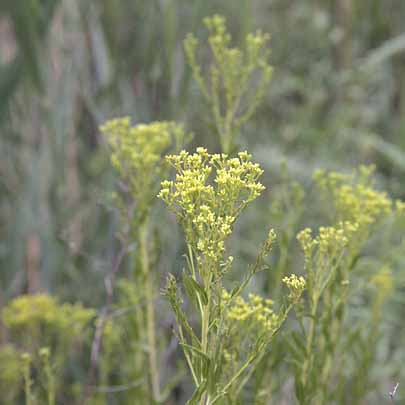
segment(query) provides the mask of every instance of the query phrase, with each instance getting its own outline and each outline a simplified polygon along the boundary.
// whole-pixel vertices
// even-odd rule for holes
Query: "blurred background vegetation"
[[[274,73],[264,100],[254,118],[242,130],[239,149],[247,149],[265,170],[266,196],[246,213],[233,239],[240,269],[250,261],[268,230],[262,223],[270,223],[291,246],[276,253],[284,266],[293,269],[302,266],[293,234],[304,226],[323,223],[328,214],[312,191],[311,178],[314,169],[320,167],[346,172],[361,164],[376,164],[378,184],[396,198],[405,198],[405,2],[401,0],[222,0],[85,0],[0,0],[0,308],[18,294],[48,292],[64,302],[80,302],[97,310],[105,304],[105,279],[119,250],[117,213],[107,201],[115,180],[110,166],[108,153],[98,128],[108,118],[129,115],[135,124],[155,120],[172,120],[183,122],[195,135],[190,148],[202,144],[213,152],[220,148],[204,102],[185,62],[182,41],[188,32],[205,39],[202,18],[215,13],[224,14],[236,44],[249,32],[260,29],[271,34],[271,61]],[[405,310],[404,287],[405,251],[382,244],[377,244],[369,250],[393,270],[395,287],[384,316],[384,335],[379,350],[384,361],[380,371],[384,375],[382,396],[405,374],[402,366],[405,359],[403,316]],[[181,268],[183,247],[173,220],[156,213],[155,224],[161,274]],[[10,339],[4,326],[0,324],[1,338],[4,344]],[[361,305],[356,301],[353,318],[361,317]],[[257,279],[253,290],[270,290]],[[300,186],[307,192],[303,203],[301,194]]]

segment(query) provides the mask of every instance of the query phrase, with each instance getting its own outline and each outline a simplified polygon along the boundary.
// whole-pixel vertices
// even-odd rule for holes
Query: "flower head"
[[[173,122],[153,122],[149,124],[140,124],[132,127],[129,117],[109,120],[100,128],[106,139],[111,149],[111,161],[112,165],[118,172],[121,178],[125,183],[129,193],[138,205],[138,209],[142,214],[150,205],[150,200],[155,196],[157,184],[158,184],[165,168],[164,161],[164,156],[173,144],[180,145],[185,137],[183,127]]]
[[[251,156],[246,152],[242,152],[235,159],[223,154],[210,155],[205,148],[198,148],[196,152],[192,154],[184,151],[177,155],[169,155],[166,160],[176,169],[176,176],[174,181],[162,181],[159,196],[177,216],[185,231],[187,242],[201,255],[203,259],[212,262],[218,262],[222,260],[225,249],[225,241],[231,233],[234,222],[246,205],[258,197],[264,187],[258,180],[263,173],[258,164],[251,162]]]
[[[285,284],[289,291],[289,295],[288,297],[291,302],[294,303],[298,302],[306,286],[306,282],[303,276],[298,277],[294,274],[290,275],[292,276],[287,276],[282,279],[283,283]]]

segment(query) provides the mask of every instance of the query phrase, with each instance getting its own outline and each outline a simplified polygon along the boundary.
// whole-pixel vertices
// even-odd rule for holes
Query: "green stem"
[[[47,357],[44,367],[45,365],[45,370],[47,381],[47,393],[48,405],[55,405],[55,381],[54,377],[49,360]]]
[[[312,365],[313,357],[312,349],[315,336],[316,329],[317,323],[317,317],[316,317],[319,298],[318,296],[314,296],[313,301],[311,315],[310,320],[310,324],[308,336],[306,344],[306,357],[303,365],[302,372],[302,384],[305,391],[307,385]]]
[[[210,304],[211,298],[209,295],[207,305],[203,306],[202,319],[202,326],[201,339],[202,351],[204,354],[208,354],[208,346],[209,332],[210,310]],[[201,398],[200,405],[203,405],[210,402],[209,393],[206,392]],[[202,368],[201,373],[201,381],[203,381],[204,377],[203,373],[204,371]]]
[[[160,376],[157,357],[157,349],[155,329],[154,295],[153,283],[149,260],[148,250],[147,246],[148,228],[147,220],[140,225],[140,248],[142,271],[144,277],[145,283],[146,309],[146,328],[148,348],[149,366],[150,378],[154,400],[159,402],[160,396]]]
[[[30,359],[27,354],[25,357],[23,367],[24,386],[25,398],[25,404],[28,405],[32,405],[31,394],[31,388],[30,367]]]

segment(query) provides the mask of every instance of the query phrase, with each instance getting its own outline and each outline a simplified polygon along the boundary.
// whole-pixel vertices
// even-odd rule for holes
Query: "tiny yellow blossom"
[[[259,295],[253,294],[249,294],[249,300],[247,301],[240,296],[236,297],[230,308],[228,310],[227,317],[230,321],[249,322],[254,326],[267,332],[271,332],[278,328],[279,320],[279,316],[272,310],[273,301],[269,299],[265,299]],[[224,289],[223,296],[224,300],[229,300],[230,296]]]
[[[287,276],[283,278],[283,282],[287,287],[289,291],[289,295],[288,297],[292,303],[297,303],[300,298],[306,286],[306,282],[303,276],[298,277],[294,274],[290,275],[292,276]]]
[[[313,249],[314,249],[318,242],[317,240],[312,238],[312,230],[309,228],[305,228],[305,229],[299,232],[297,236],[297,239],[300,243],[306,259],[307,261],[312,255]]]

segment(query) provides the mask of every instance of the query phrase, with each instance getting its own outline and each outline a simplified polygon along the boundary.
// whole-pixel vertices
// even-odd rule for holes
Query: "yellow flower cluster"
[[[338,227],[328,226],[330,227],[320,227],[317,242],[319,245],[319,250],[322,255],[328,253],[332,254],[339,251],[347,245],[352,235],[356,232],[358,228],[358,224],[356,223],[353,224],[348,221],[343,222],[339,222]]]
[[[272,310],[273,301],[269,299],[265,299],[259,295],[253,294],[249,294],[249,301],[244,300],[241,296],[237,296],[229,309],[227,313],[227,318],[232,321],[249,322],[254,326],[266,331],[271,332],[278,328],[279,320],[279,316]],[[224,289],[222,297],[225,303],[230,299],[229,293]]]
[[[323,170],[319,170],[315,173],[314,178],[321,190],[326,194],[332,196],[338,219],[359,224],[360,227],[372,224],[380,217],[391,213],[392,209],[392,202],[388,197],[386,193],[377,191],[372,187],[372,183],[370,177],[373,171],[373,167],[369,167],[361,166],[358,171],[352,175],[346,175],[333,172],[328,173]]]
[[[55,298],[45,294],[37,295],[26,295],[18,297],[10,302],[3,310],[3,322],[10,330],[22,333],[22,331],[38,330],[39,331],[43,328],[48,328],[62,335],[66,334],[71,336],[79,334],[88,323],[95,315],[94,309],[87,309],[79,304],[59,304]]]
[[[294,303],[298,302],[306,286],[306,282],[303,276],[298,277],[294,274],[292,274],[292,275],[284,277],[282,281],[287,287],[289,291],[289,295],[288,297],[291,302]]]
[[[343,248],[346,247],[359,228],[359,223],[352,223],[348,221],[340,221],[336,227],[331,226],[327,227],[320,227],[318,236],[313,239],[311,229],[307,228],[298,233],[297,238],[301,245],[306,260],[309,260],[312,256],[315,247],[318,247],[318,250],[321,255],[328,255],[332,257],[336,254],[342,251]]]
[[[297,236],[297,240],[299,241],[305,257],[306,259],[311,257],[313,251],[317,244],[317,239],[313,239],[312,235],[312,231],[310,228],[306,228],[299,232]]]
[[[264,187],[258,180],[263,173],[258,164],[251,163],[251,156],[246,152],[240,152],[237,158],[229,158],[224,154],[209,155],[206,149],[200,148],[193,154],[183,151],[178,155],[172,155],[167,157],[168,162],[177,170],[175,181],[163,181],[159,196],[178,217],[185,231],[187,242],[207,259],[214,262],[221,261],[225,248],[225,241],[232,231],[232,225],[245,206],[259,196]]]
[[[108,121],[100,128],[106,139],[111,149],[111,162],[114,168],[117,170],[129,189],[129,191],[138,204],[144,203],[143,209],[147,209],[150,198],[153,198],[155,194],[155,188],[160,179],[163,170],[164,154],[168,152],[173,142],[177,145],[183,142],[184,134],[183,126],[170,122],[155,122],[148,124],[142,124],[135,126],[131,126],[130,118],[126,117]]]

